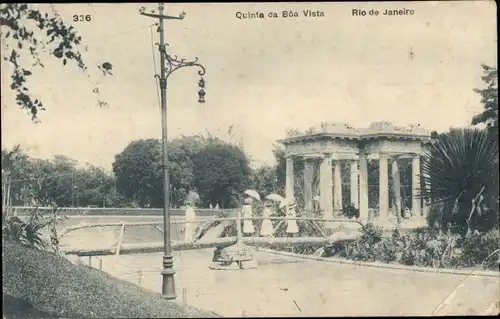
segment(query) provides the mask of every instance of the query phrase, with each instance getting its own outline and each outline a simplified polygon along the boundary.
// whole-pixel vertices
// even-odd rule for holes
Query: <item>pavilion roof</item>
[[[290,142],[297,141],[310,140],[327,137],[335,139],[366,140],[366,139],[383,138],[422,140],[426,141],[430,139],[430,132],[426,130],[419,125],[397,126],[389,122],[384,121],[371,123],[368,128],[356,128],[346,123],[326,122],[321,123],[319,127],[314,126],[304,131],[300,131],[296,129],[287,130],[286,138],[278,141],[281,143],[286,144]]]

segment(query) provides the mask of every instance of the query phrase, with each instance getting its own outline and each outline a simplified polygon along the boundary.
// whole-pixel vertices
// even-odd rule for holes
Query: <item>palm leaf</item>
[[[463,226],[469,215],[471,204],[484,185],[485,189],[485,203],[492,205],[497,201],[498,185],[496,181],[497,177],[492,174],[498,174],[498,150],[497,145],[486,131],[477,129],[453,129],[448,133],[439,135],[425,154],[422,166],[422,172],[424,183],[431,185],[430,189],[425,188],[420,191],[422,197],[434,203],[443,203],[446,210],[443,214],[445,222],[454,222]]]

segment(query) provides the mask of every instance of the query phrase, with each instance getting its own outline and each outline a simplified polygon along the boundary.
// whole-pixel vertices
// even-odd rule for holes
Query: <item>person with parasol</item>
[[[270,221],[270,216],[274,214],[275,202],[279,202],[283,201],[283,197],[277,194],[271,194],[267,196],[266,197],[265,207],[262,214],[264,219],[263,220],[261,225],[260,234],[261,236],[265,236],[270,237],[272,236],[274,232],[274,228],[271,220]]]
[[[264,204],[265,206],[262,212],[262,217],[264,218],[261,225],[260,232],[260,236],[265,237],[271,237],[273,234],[273,229],[274,231],[273,225],[270,219],[269,218],[273,213],[272,208],[273,204],[270,200],[266,200]]]
[[[286,233],[290,236],[295,236],[299,231],[296,219],[292,219],[296,217],[296,206],[297,206],[294,198],[290,198],[292,199],[282,201],[280,205],[285,211],[286,216],[287,220],[287,224]]]
[[[247,196],[244,201],[244,203],[242,207],[242,217],[245,218],[252,218],[253,216],[252,202],[253,202],[252,198],[255,198],[256,200],[260,200],[260,196],[256,191],[252,190],[247,190],[244,192]],[[249,219],[244,219],[243,224],[243,234],[248,235],[248,236],[255,233],[255,228],[253,224],[253,220]]]

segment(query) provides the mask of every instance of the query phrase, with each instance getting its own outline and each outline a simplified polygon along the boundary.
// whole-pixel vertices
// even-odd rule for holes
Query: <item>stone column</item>
[[[331,158],[330,155],[325,155],[321,162],[320,171],[320,207],[323,212],[323,218],[328,219],[333,218],[333,207],[332,188],[333,184],[332,177]],[[325,227],[329,228],[333,227],[333,223],[329,222],[325,222]]]
[[[424,176],[424,186],[428,194],[431,190],[431,187],[429,175],[425,172],[423,172]],[[422,214],[424,218],[426,218],[429,212],[430,208],[430,201],[424,201],[424,207],[422,207]]]
[[[389,214],[389,191],[388,186],[389,188],[388,181],[388,159],[386,154],[379,154],[379,218],[387,218]]]
[[[342,211],[342,185],[341,168],[341,164],[339,160],[335,160],[334,171],[334,185],[333,183],[334,191],[334,212],[338,214],[336,215],[341,215]]]
[[[312,216],[313,208],[313,192],[312,187],[314,170],[313,172],[313,161],[310,159],[306,159],[304,165],[304,194],[305,206],[305,210],[309,216]]]
[[[355,208],[359,208],[359,203],[358,182],[358,164],[356,160],[355,160],[351,162],[350,167],[350,180],[351,186],[350,191],[351,199],[351,203]]]
[[[400,214],[401,210],[401,189],[400,174],[397,159],[395,159],[392,164],[391,175],[392,175],[394,196],[393,209],[393,211],[395,215]]]
[[[368,165],[367,154],[360,153],[359,168],[359,190],[360,194],[359,195],[360,201],[359,205],[360,219],[365,222],[369,220],[369,213],[368,208],[369,210],[368,193]]]
[[[420,201],[419,197],[420,185],[420,155],[418,154],[414,154],[412,158],[412,215],[415,216],[420,216],[421,214]]]
[[[294,197],[294,162],[292,157],[287,157],[286,160],[286,181],[285,196],[288,200]]]

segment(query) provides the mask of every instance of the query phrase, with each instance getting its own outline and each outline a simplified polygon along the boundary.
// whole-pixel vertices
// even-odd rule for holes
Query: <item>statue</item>
[[[430,132],[429,132],[420,126],[420,124],[410,124],[406,129],[406,131],[414,134],[423,135],[428,135],[430,138]]]
[[[195,224],[192,222],[194,222],[196,218],[196,214],[193,207],[192,206],[192,202],[188,201],[186,203],[185,217],[184,236],[186,241],[190,241],[193,239],[195,228]]]
[[[317,134],[317,130],[316,127],[313,126],[311,127],[308,129],[307,129],[305,133],[307,134],[305,135],[312,135]]]
[[[285,210],[286,208],[286,217],[289,218],[295,218],[296,216],[296,206],[295,199],[291,199],[286,205]],[[296,219],[289,219],[288,221],[287,219],[287,224],[286,233],[293,236],[294,235],[298,233],[299,231]]]
[[[233,270],[257,268],[257,262],[253,258],[250,248],[241,241],[241,224],[237,225],[240,220],[236,221],[237,227],[237,243],[227,246],[221,246],[216,248],[214,252],[213,260],[209,268],[216,270]],[[238,212],[238,216],[252,217],[252,201],[249,197],[245,199],[242,209]],[[244,220],[243,224],[243,232],[247,234],[251,234],[255,232],[252,220]]]
[[[304,135],[299,131],[300,130],[295,129],[287,129],[286,132],[286,136],[289,137],[295,137]]]

